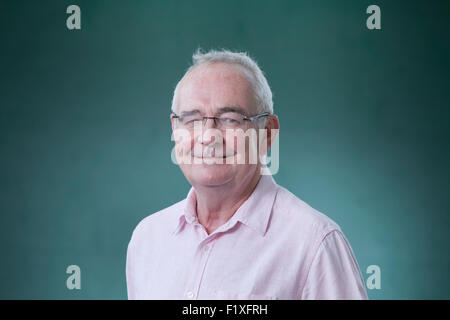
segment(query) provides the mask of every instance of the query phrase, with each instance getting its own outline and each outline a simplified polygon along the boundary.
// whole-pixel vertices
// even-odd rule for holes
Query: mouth
[[[225,159],[231,157],[235,156],[234,155],[234,154],[230,155],[225,155],[221,157],[209,156],[198,156],[194,155],[193,157],[199,159],[221,159],[219,158]]]
[[[198,152],[194,152],[193,157],[199,159],[221,159],[219,158],[225,159],[230,157],[235,156],[235,153],[230,151],[226,152],[224,152],[224,155],[220,156],[216,156],[214,148],[207,148],[209,149],[204,149],[202,153]]]

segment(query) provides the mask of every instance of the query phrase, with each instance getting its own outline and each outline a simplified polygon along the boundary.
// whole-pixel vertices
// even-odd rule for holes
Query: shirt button
[[[209,251],[210,247],[207,245],[204,246],[204,251],[207,252]]]
[[[190,299],[192,299],[194,297],[194,293],[192,291],[188,291],[186,294],[186,296]]]

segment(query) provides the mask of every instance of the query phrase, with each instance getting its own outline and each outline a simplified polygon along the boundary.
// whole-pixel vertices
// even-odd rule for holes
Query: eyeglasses
[[[226,112],[214,117],[203,116],[199,114],[187,115],[181,116],[174,113],[171,114],[171,118],[174,119],[174,123],[175,127],[179,126],[183,128],[189,129],[193,129],[196,122],[201,121],[203,127],[208,119],[213,119],[215,124],[216,128],[221,130],[226,129],[234,129],[241,128],[247,123],[258,119],[262,117],[269,116],[270,112],[266,112],[249,117],[237,112]]]

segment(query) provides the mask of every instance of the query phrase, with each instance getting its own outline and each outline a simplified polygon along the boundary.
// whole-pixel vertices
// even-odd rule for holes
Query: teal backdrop
[[[381,289],[368,290],[370,299],[450,299],[449,272],[450,88],[450,1],[114,1],[89,0],[19,1],[7,0],[0,4],[0,299],[126,299],[125,262],[127,245],[134,228],[141,219],[184,198],[190,187],[179,169],[169,158],[172,147],[169,113],[173,89],[189,64],[196,48],[225,48],[250,52],[264,70],[274,93],[274,109],[280,120],[280,170],[274,177],[277,182],[338,223],[350,241],[365,279],[367,266],[378,265],[381,269]],[[68,30],[66,9],[71,3],[81,7],[81,30]],[[366,7],[376,3],[381,9],[381,30],[368,30]],[[81,269],[81,290],[68,290],[66,267],[77,264]]]

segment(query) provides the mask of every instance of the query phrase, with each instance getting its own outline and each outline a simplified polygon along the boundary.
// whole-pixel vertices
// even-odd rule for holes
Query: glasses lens
[[[219,124],[220,124],[222,128],[237,128],[241,127],[244,123],[244,119],[242,115],[238,113],[230,112],[222,114],[218,117]]]
[[[229,129],[238,128],[242,127],[245,123],[244,117],[242,114],[234,112],[228,112],[219,115],[215,118],[217,127],[221,129]],[[194,128],[195,124],[199,122],[200,126],[203,122],[204,125],[208,118],[205,118],[200,115],[186,115],[175,118],[177,125],[186,128],[190,129]]]
[[[183,116],[179,118],[179,122],[183,127],[190,128],[192,127],[193,128],[196,121],[202,121],[203,119],[203,118],[197,115],[186,115],[188,116]]]

